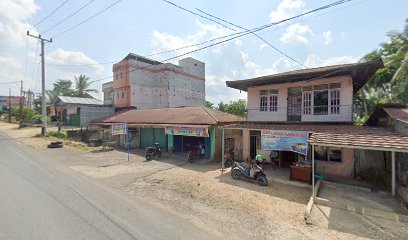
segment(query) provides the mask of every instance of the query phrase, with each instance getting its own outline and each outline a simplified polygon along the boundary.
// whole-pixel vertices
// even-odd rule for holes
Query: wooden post
[[[392,153],[392,167],[391,165],[392,169],[392,196],[395,197],[396,193],[396,166],[395,151],[390,152]]]
[[[315,190],[315,160],[314,145],[312,145],[312,193],[313,203],[315,198],[316,197]]]
[[[225,160],[224,156],[225,152],[224,150],[225,146],[224,135],[224,128],[222,128],[222,171],[224,171],[225,164]]]

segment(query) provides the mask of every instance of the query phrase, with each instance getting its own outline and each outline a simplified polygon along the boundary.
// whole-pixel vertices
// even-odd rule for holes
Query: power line
[[[163,1],[176,7],[183,10],[195,15],[199,16],[200,17],[216,23],[230,30],[235,31],[237,30],[232,28],[231,28],[217,21],[207,17],[194,12],[178,5],[172,2],[167,0],[163,0]]]
[[[73,13],[63,19],[46,30],[41,33],[44,34],[48,32],[61,24],[70,18],[74,16],[93,2],[96,0],[91,0],[84,5],[78,9]]]
[[[31,29],[37,26],[43,22],[50,17],[56,12],[70,0],[66,0],[63,2],[55,9],[48,15],[41,20],[33,26],[29,29]]]
[[[118,3],[123,0],[117,0],[117,1],[113,3],[107,7],[93,15],[84,20],[77,24],[57,34],[52,37],[53,38],[55,38],[67,32],[72,30],[88,21],[95,17],[104,12]]]
[[[332,3],[303,13],[292,17],[281,20],[280,21],[264,25],[260,27],[256,28],[246,31],[240,32],[239,35],[235,34],[232,34],[228,36],[234,35],[238,35],[206,46],[201,48],[190,51],[179,55],[166,59],[161,62],[164,62],[169,61],[183,56],[209,48],[232,40],[238,38],[270,27],[276,25],[301,17],[315,12],[329,8],[348,2],[353,1],[351,0],[341,0]],[[106,77],[89,82],[92,83],[105,80],[114,77],[113,75]],[[138,70],[137,68],[135,69],[124,72],[125,73],[129,73]],[[140,68],[138,69],[143,69],[148,67],[152,65],[153,64],[150,64]]]

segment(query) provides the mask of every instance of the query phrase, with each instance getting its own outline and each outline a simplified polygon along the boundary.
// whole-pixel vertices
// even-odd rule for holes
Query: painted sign
[[[193,136],[198,137],[209,137],[208,128],[204,128],[188,127],[179,127],[174,126],[170,127],[166,127],[165,130],[166,134],[175,135]]]
[[[112,131],[112,135],[116,135],[127,134],[128,130],[127,125],[127,123],[112,123],[111,127]]]
[[[307,142],[309,134],[308,132],[298,131],[273,130],[262,130],[261,135],[261,144],[262,150],[274,150],[291,151],[305,155],[307,154],[308,143]]]

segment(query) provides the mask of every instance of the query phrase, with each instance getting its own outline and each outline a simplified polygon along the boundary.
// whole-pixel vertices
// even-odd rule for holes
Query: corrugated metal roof
[[[401,122],[408,123],[408,108],[384,108],[384,111],[392,118],[401,121]]]
[[[307,131],[312,133],[309,139],[310,144],[333,145],[341,147],[345,146],[367,148],[373,149],[377,148],[380,150],[385,149],[408,152],[408,137],[402,135],[384,128],[367,126],[331,124],[267,124],[246,123],[242,124],[236,124],[227,126],[226,128],[237,128],[256,129],[260,130],[265,129],[280,130],[303,131]]]
[[[103,105],[103,102],[99,100],[91,98],[72,97],[66,96],[58,96],[56,101],[54,102],[57,104],[70,104],[89,105]]]
[[[381,59],[378,59],[370,62],[336,65],[314,68],[303,69],[297,70],[276,74],[258,77],[250,79],[231,81],[226,81],[226,86],[240,90],[247,91],[248,87],[260,86],[264,85],[286,83],[305,81],[313,79],[319,79],[337,76],[348,75],[353,78],[353,91],[356,92],[366,83],[379,68],[383,67],[383,63]]]
[[[143,124],[147,125],[152,124],[173,124],[196,125],[205,125],[228,124],[246,121],[245,118],[199,106],[200,107],[185,107],[173,108],[151,109],[137,109],[119,113],[109,117],[93,121],[94,124],[108,124],[118,122],[126,122],[129,124]]]

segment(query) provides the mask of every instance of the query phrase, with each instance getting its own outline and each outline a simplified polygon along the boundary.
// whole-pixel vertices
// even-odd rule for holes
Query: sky
[[[140,1],[130,0],[107,0],[0,0],[0,95],[8,95],[9,87],[14,95],[19,95],[19,81],[23,80],[23,88],[39,93],[41,89],[40,46],[39,41],[26,35],[27,29],[33,35],[41,33],[43,38],[52,38],[52,42],[45,45],[46,88],[50,88],[57,79],[72,79],[80,74],[88,75],[91,81],[100,80],[91,85],[100,92],[94,96],[102,100],[101,87],[102,83],[112,80],[112,62],[121,60],[130,52],[145,56],[194,44],[242,31],[233,25],[228,28],[180,9],[161,0]],[[380,43],[387,41],[386,33],[392,30],[401,31],[407,18],[408,0],[354,0],[345,4],[304,16],[257,32],[262,38],[285,54],[296,60],[294,61],[280,53],[252,34],[200,51],[169,61],[177,65],[179,59],[190,56],[204,62],[206,66],[206,100],[216,103],[246,98],[246,93],[226,87],[225,81],[245,79],[299,69],[306,67],[313,67],[356,62],[367,53],[377,48]],[[201,10],[247,29],[255,28],[300,14],[335,1],[330,0],[225,0],[221,1],[211,0],[171,0],[176,4],[192,11]],[[198,46],[158,55],[150,57],[162,61],[198,48]],[[62,34],[60,33],[78,24],[112,4],[115,4],[110,8],[73,29]],[[60,22],[88,3],[88,5],[66,21]],[[53,15],[48,15],[62,5]]]

